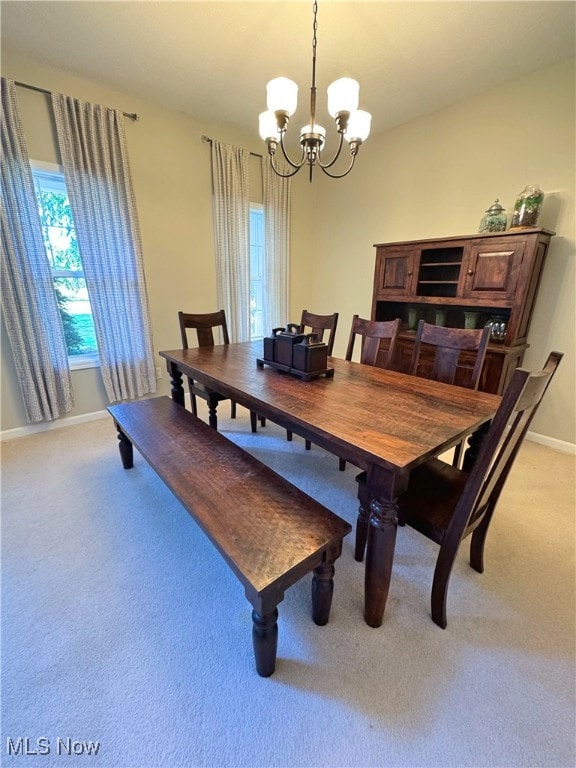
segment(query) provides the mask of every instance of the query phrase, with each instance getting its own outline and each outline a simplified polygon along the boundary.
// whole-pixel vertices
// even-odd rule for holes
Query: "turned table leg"
[[[209,421],[209,425],[216,430],[218,425],[217,414],[218,401],[217,397],[210,396],[208,399]]]
[[[384,501],[373,499],[370,506],[371,510],[368,533],[365,580],[365,620],[368,625],[374,627],[381,627],[390,584],[395,545],[398,517],[398,507],[396,500]]]
[[[169,370],[171,382],[171,396],[174,401],[183,406],[185,405],[185,400],[183,382],[183,374],[172,361],[169,365]]]

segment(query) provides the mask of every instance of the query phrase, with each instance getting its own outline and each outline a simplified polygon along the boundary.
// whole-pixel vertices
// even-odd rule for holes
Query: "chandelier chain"
[[[316,75],[316,61],[317,39],[317,28],[318,30],[317,15],[318,7],[317,0],[315,0],[313,6],[313,30],[312,49],[313,53],[312,72],[312,87],[315,87],[316,83],[315,77]]]
[[[284,82],[289,86],[287,103],[291,104],[290,95],[294,102],[293,106],[285,107],[280,99],[268,99],[279,105],[260,115],[261,126],[260,135],[267,142],[271,167],[277,175],[286,178],[293,176],[307,163],[311,180],[313,169],[316,165],[328,176],[336,179],[347,175],[354,166],[359,147],[369,134],[371,114],[357,110],[358,98],[358,82],[349,78],[343,78],[333,83],[328,89],[328,101],[330,114],[334,117],[339,137],[339,144],[331,160],[323,163],[322,156],[326,132],[323,126],[316,124],[316,102],[317,94],[316,79],[318,14],[318,0],[313,0],[312,71],[312,81],[310,91],[310,123],[301,129],[300,142],[302,153],[299,162],[294,162],[288,155],[285,144],[285,136],[289,118],[296,108],[296,99],[297,85],[286,78],[278,78],[268,83],[267,90],[273,86],[275,97],[279,95],[279,89],[285,87]],[[338,173],[330,171],[340,157],[345,137],[350,146],[350,160],[347,168]],[[273,161],[278,144],[291,170],[280,170]],[[352,113],[356,116],[355,133],[346,133]],[[331,90],[333,105],[330,110]],[[276,124],[272,128],[271,119]]]

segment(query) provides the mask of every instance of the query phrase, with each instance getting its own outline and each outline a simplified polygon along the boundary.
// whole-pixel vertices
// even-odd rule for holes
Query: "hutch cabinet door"
[[[378,248],[376,262],[374,294],[391,297],[410,295],[413,291],[416,258],[417,254],[414,250],[407,251],[400,248],[396,250],[386,250]]]
[[[525,250],[525,240],[515,240],[505,239],[486,242],[472,242],[470,247],[468,265],[464,271],[461,295],[466,297],[492,301],[513,301]]]

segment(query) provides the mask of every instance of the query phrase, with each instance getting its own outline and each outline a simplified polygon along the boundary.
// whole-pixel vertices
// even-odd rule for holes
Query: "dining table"
[[[407,488],[411,472],[423,462],[450,449],[472,434],[480,434],[493,417],[501,400],[499,396],[334,357],[328,357],[327,373],[307,379],[277,369],[263,362],[263,340],[158,352],[165,360],[170,378],[172,398],[183,406],[185,402],[183,380],[190,378],[242,405],[263,419],[268,419],[364,471],[370,500],[364,583],[364,619],[369,626],[378,628],[382,624],[391,578],[398,521],[398,498]]]

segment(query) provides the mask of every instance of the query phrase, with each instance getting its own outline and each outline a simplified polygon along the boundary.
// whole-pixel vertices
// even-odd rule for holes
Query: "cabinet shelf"
[[[462,263],[461,261],[455,262],[451,262],[445,261],[447,262],[431,262],[421,263],[421,268],[425,268],[446,267],[446,266],[453,267],[460,267]]]

